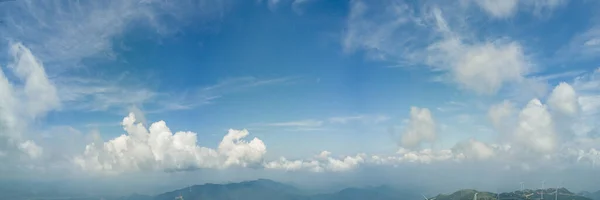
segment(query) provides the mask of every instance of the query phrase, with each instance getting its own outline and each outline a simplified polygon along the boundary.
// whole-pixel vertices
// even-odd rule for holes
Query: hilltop
[[[460,190],[451,194],[441,194],[435,197],[429,198],[427,200],[473,200],[476,192],[477,194],[477,200],[538,200],[542,199],[551,200],[593,200],[591,199],[571,192],[565,188],[561,188],[557,189],[553,188],[548,188],[546,189],[539,189],[535,190],[527,189],[520,191],[497,193],[488,192],[484,191],[470,190]]]

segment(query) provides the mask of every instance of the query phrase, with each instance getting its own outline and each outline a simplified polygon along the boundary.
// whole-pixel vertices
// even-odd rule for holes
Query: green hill
[[[498,194],[489,192],[472,190],[460,190],[451,194],[441,194],[428,200],[473,200],[476,192],[477,194],[477,200],[497,200],[498,198],[501,200],[538,200],[542,199],[543,194],[543,199],[550,200],[592,200],[590,198],[575,194],[571,192],[564,188],[558,188],[558,195],[556,195],[556,189],[551,188],[549,189],[544,189],[532,190],[528,189],[521,191],[507,192]]]

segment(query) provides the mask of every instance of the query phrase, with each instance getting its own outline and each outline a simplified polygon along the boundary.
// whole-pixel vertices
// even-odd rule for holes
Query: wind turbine
[[[541,198],[542,199],[544,199],[543,195],[544,197],[544,193],[545,187],[544,189],[545,180],[543,180],[542,183]]]
[[[521,190],[522,192],[524,189],[524,182],[520,182]]]
[[[180,194],[179,196],[175,197],[175,199],[182,200],[184,200],[183,196]]]
[[[559,186],[558,185],[555,191],[555,200],[559,199],[558,198],[558,190]]]

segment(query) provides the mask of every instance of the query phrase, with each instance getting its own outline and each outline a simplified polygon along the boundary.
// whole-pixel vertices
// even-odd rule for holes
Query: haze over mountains
[[[362,200],[366,199],[373,200],[396,200],[400,199],[413,200],[424,199],[425,195],[413,189],[404,189],[388,186],[352,187],[329,193],[320,193],[316,194],[295,187],[290,185],[266,179],[258,179],[258,180],[239,182],[239,183],[194,185],[176,190],[155,195],[131,194],[133,195],[115,197],[115,196],[77,194],[77,192],[67,193],[53,192],[51,188],[47,190],[39,192],[29,192],[25,189],[20,190],[20,192],[5,190],[0,193],[0,199],[32,199],[41,200],[45,199],[92,200],[100,199],[109,200],[171,200],[175,199],[188,200],[256,200],[260,199],[279,200]],[[549,188],[544,190],[540,189],[534,190],[526,189],[521,191],[507,192],[502,192],[499,196],[501,200],[516,199],[542,199],[542,192],[545,199],[570,200],[600,200],[600,191],[592,193],[586,191],[575,194],[565,188]],[[431,197],[427,197],[428,200],[472,200],[477,192],[477,200],[497,200],[498,193],[468,189],[464,189],[448,194],[441,194]],[[555,195],[558,190],[558,196]]]
[[[600,200],[600,190],[599,190],[595,192],[593,192],[583,191],[579,193],[578,194],[578,195],[590,198],[594,200]]]

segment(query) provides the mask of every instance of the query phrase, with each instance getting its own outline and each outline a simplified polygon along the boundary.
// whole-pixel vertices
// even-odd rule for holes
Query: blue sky
[[[7,159],[1,170],[29,173],[22,166],[46,175],[65,170],[96,176],[176,170],[249,168],[268,171],[306,171],[318,173],[349,173],[363,166],[478,162],[499,163],[503,170],[529,171],[539,167],[547,171],[573,169],[597,170],[594,161],[600,157],[597,121],[600,108],[600,74],[597,57],[600,38],[598,16],[593,12],[600,4],[590,1],[542,0],[527,1],[462,0],[457,2],[435,1],[348,1],[300,0],[226,1],[208,0],[172,2],[156,1],[129,1],[34,3],[27,1],[1,2],[0,65],[4,74],[0,91],[10,100],[0,101],[2,129],[0,159]],[[166,126],[151,128],[152,124],[162,120]],[[135,114],[135,123],[126,123]]]

